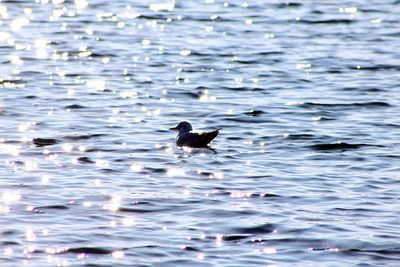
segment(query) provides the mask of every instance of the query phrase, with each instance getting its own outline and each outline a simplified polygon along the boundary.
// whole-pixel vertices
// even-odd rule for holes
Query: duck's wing
[[[178,146],[185,146],[198,148],[207,147],[210,142],[219,134],[219,132],[220,128],[211,132],[195,133],[192,132],[186,133],[178,138],[177,143]]]
[[[219,130],[222,128],[220,128],[210,132],[204,132],[199,134],[200,140],[199,144],[201,145],[199,146],[204,146],[204,147],[208,146],[208,144],[219,134]]]

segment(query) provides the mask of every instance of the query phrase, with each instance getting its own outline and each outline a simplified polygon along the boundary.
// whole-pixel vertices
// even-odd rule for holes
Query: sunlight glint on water
[[[398,199],[399,115],[398,73],[399,69],[398,1],[340,2],[327,3],[300,1],[86,1],[39,0],[35,1],[4,1],[0,3],[0,171],[0,266],[243,266],[355,266],[397,266],[399,255]],[[179,148],[175,145],[176,133],[168,130],[184,120],[190,121],[198,132],[223,128],[209,149]]]

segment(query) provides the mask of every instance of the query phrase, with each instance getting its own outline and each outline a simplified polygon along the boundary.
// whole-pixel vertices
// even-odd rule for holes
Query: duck
[[[175,127],[169,129],[178,132],[176,139],[176,145],[179,147],[205,148],[209,147],[210,142],[217,136],[222,128],[219,128],[213,131],[209,132],[204,132],[200,133],[194,132],[192,126],[188,121],[182,121]]]

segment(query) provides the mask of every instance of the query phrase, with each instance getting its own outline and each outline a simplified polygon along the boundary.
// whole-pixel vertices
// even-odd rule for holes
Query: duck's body
[[[197,148],[203,148],[208,147],[210,142],[219,134],[219,129],[210,132],[206,132],[200,133],[192,132],[192,127],[190,123],[185,121],[179,123],[176,127],[170,129],[172,130],[179,131],[176,141],[177,146],[181,146]]]

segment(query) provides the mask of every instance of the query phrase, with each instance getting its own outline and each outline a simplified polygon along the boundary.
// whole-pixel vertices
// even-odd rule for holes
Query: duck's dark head
[[[183,121],[179,123],[176,127],[172,128],[169,129],[171,130],[178,131],[180,133],[184,132],[188,132],[192,131],[192,127],[190,123],[186,121]]]

